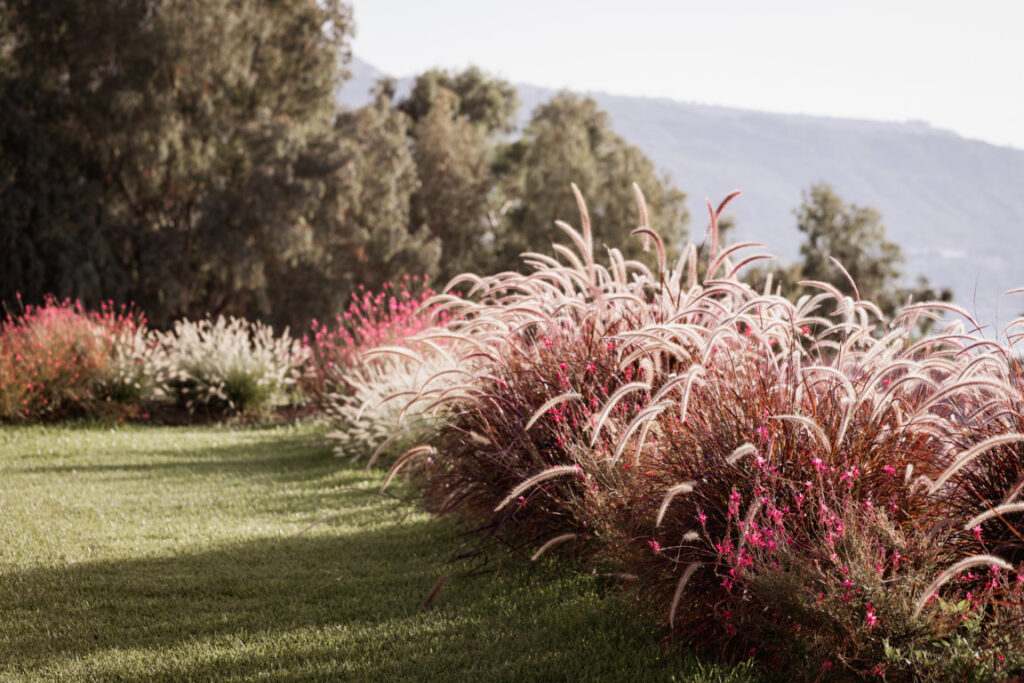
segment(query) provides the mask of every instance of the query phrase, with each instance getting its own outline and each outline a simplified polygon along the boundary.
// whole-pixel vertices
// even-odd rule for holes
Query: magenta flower
[[[872,610],[868,610],[866,613],[865,621],[869,629],[872,629],[876,627],[878,622],[878,618]],[[870,607],[870,605],[867,606]]]

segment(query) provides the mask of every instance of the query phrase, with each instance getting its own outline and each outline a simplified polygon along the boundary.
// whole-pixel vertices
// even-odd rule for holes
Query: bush
[[[154,345],[144,318],[129,307],[105,304],[100,312],[87,312],[78,301],[58,301],[50,297],[43,306],[29,306],[19,315],[7,315],[0,327],[0,419],[34,420],[104,412],[103,403],[114,402],[116,411],[124,410],[155,390]]]
[[[294,384],[297,371],[306,358],[306,350],[300,343],[292,340],[286,330],[280,337],[275,337],[272,328],[261,323],[220,316],[216,320],[206,319],[199,321],[178,320],[169,332],[160,335],[160,343],[167,356],[168,378],[166,384],[167,394],[192,413],[201,410],[214,415],[230,412],[260,410],[284,399],[286,390]]]
[[[314,321],[310,362],[304,377],[304,386],[320,410],[336,421],[337,428],[328,435],[335,441],[335,453],[355,458],[368,457],[371,464],[381,457],[388,461],[412,444],[418,442],[436,428],[438,416],[430,404],[438,394],[458,384],[461,372],[448,350],[445,329],[449,315],[444,309],[423,304],[436,293],[427,286],[427,277],[407,276],[396,286],[386,283],[380,293],[361,290],[333,328]],[[411,336],[424,332],[420,340],[413,342]]]
[[[109,359],[104,372],[97,381],[97,395],[106,401],[112,402],[129,410],[134,408],[137,412],[143,402],[163,397],[169,371],[167,352],[160,344],[158,335],[148,328],[145,316],[124,305],[117,309],[111,303],[102,305],[99,317],[105,324],[109,337]]]
[[[302,384],[305,391],[323,410],[328,410],[335,399],[332,395],[352,391],[345,374],[359,367],[360,354],[376,347],[402,344],[405,339],[426,328],[444,325],[446,314],[423,306],[423,302],[431,298],[435,293],[427,284],[429,276],[407,275],[398,284],[384,283],[380,292],[369,291],[361,286],[346,310],[331,323],[313,320],[310,333],[304,340],[310,349],[309,361],[304,371]]]
[[[562,225],[576,249],[555,245],[557,258],[527,254],[532,272],[456,278],[473,287],[465,300],[442,294],[428,303],[455,311],[448,328],[455,365],[469,374],[458,390],[437,394],[446,416],[425,444],[394,464],[414,471],[430,509],[464,514],[494,537],[534,551],[534,557],[570,549],[604,572],[636,580],[645,605],[679,640],[732,657],[756,656],[810,678],[880,676],[898,680],[926,676],[1003,677],[1022,673],[1024,587],[1020,525],[1024,454],[1020,378],[1010,367],[1011,349],[981,338],[956,321],[925,340],[912,336],[920,318],[951,312],[974,321],[950,303],[913,304],[888,321],[871,302],[847,298],[826,283],[803,283],[820,293],[792,301],[754,290],[736,276],[753,258],[733,261],[745,244],[721,250],[716,243],[718,211],[712,211],[709,244],[689,246],[670,268],[656,234],[646,228],[642,201],[640,235],[654,242],[659,263],[654,271],[610,248],[607,266],[596,262],[587,212],[581,201],[582,231]]]

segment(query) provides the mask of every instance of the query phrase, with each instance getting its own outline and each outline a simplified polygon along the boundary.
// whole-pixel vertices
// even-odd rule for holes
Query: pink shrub
[[[86,412],[108,397],[113,387],[113,362],[116,348],[121,341],[133,336],[145,323],[144,318],[129,307],[105,304],[99,312],[87,312],[79,301],[49,299],[41,306],[27,306],[20,315],[8,314],[0,326],[0,418],[11,420],[28,420]]]
[[[314,320],[309,335],[304,340],[311,350],[310,359],[302,387],[319,402],[323,402],[330,393],[347,391],[344,372],[360,362],[360,354],[375,347],[402,344],[404,340],[429,327],[445,324],[446,313],[423,306],[435,293],[428,285],[428,276],[407,275],[396,284],[385,283],[380,292],[372,292],[360,286],[347,310],[330,322]]]

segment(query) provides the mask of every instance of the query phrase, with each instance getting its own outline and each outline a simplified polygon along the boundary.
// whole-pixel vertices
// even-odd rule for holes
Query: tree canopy
[[[642,241],[629,235],[639,221],[631,186],[635,181],[645,193],[652,227],[662,236],[669,251],[676,254],[687,237],[688,212],[685,206],[685,194],[673,185],[667,176],[659,174],[648,157],[613,131],[609,117],[593,99],[563,91],[534,112],[520,139],[507,148],[498,166],[504,178],[505,194],[515,202],[500,230],[496,258],[498,268],[516,268],[520,252],[541,249],[559,236],[552,224],[559,219],[573,224],[579,217],[574,198],[567,188],[574,182],[587,200],[596,242],[620,248],[628,258],[641,257]]]
[[[321,198],[336,193],[345,173],[337,149],[333,92],[344,72],[338,68],[347,58],[351,18],[346,5],[315,0],[239,3],[228,0],[98,0],[94,2],[3,0],[1,13],[7,38],[0,88],[0,241],[5,246],[0,281],[0,297],[9,299],[16,289],[35,300],[48,292],[77,297],[93,304],[104,298],[135,299],[162,323],[174,316],[218,312],[270,315],[264,283],[269,273],[299,262],[310,241],[310,221]]]
[[[639,222],[630,186],[636,182],[646,194],[651,224],[674,254],[688,236],[685,197],[642,151],[614,132],[608,115],[590,98],[563,91],[536,109],[520,131],[516,89],[474,67],[458,72],[431,70],[417,76],[407,94],[396,100],[394,81],[379,82],[371,103],[352,111],[340,110],[334,95],[346,72],[352,26],[350,7],[336,0],[96,0],[92,2],[0,0],[0,301],[41,301],[46,294],[80,299],[92,307],[107,299],[137,302],[160,327],[179,316],[230,313],[292,326],[339,313],[358,285],[374,287],[408,272],[449,278],[461,272],[518,269],[523,251],[542,250],[561,237],[554,220],[578,221],[571,183],[587,198],[596,241],[620,248],[628,258],[643,258],[642,241],[629,235]],[[809,189],[796,217],[805,240],[802,265],[781,274],[787,280],[822,279],[848,292],[850,285],[828,257],[839,259],[865,296],[891,311],[908,296],[937,298],[922,281],[915,290],[901,287],[901,249],[887,240],[877,210],[847,204],[824,183]]]
[[[802,289],[796,284],[801,280],[815,280],[828,283],[850,296],[856,295],[850,280],[855,283],[860,297],[875,302],[886,315],[891,315],[908,301],[951,300],[950,290],[933,290],[925,279],[920,277],[913,287],[905,285],[903,269],[904,259],[900,246],[888,240],[880,212],[872,207],[846,203],[828,183],[816,183],[803,192],[801,204],[794,211],[798,230],[804,235],[800,250],[802,261],[786,269],[777,270],[773,275],[784,284],[784,291],[795,297]],[[849,273],[849,279],[832,261],[833,257]]]

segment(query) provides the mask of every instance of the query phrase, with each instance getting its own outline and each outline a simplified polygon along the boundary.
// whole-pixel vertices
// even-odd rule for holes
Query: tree
[[[535,111],[520,140],[508,146],[496,168],[504,180],[504,193],[516,202],[498,233],[497,266],[513,270],[519,266],[519,253],[530,250],[542,250],[559,236],[553,224],[557,218],[575,224],[578,213],[569,183],[576,183],[586,199],[592,219],[596,245],[605,244],[621,249],[628,259],[642,255],[641,240],[628,234],[639,224],[631,184],[635,181],[644,192],[648,205],[651,225],[662,237],[669,251],[676,254],[686,238],[689,215],[684,204],[685,194],[675,187],[667,176],[657,174],[653,164],[641,151],[613,132],[607,114],[601,111],[593,99],[563,92]]]
[[[439,263],[439,275],[443,281],[468,269],[489,270],[494,235],[489,219],[500,199],[492,169],[502,138],[513,130],[518,101],[515,89],[508,82],[486,75],[474,66],[460,72],[431,70],[417,77],[409,95],[396,106],[411,119],[410,135],[420,186],[411,199],[410,215],[413,227],[427,229],[441,244],[444,256]]]
[[[515,129],[515,115],[519,105],[519,99],[514,87],[506,81],[487,75],[475,66],[460,72],[451,72],[434,69],[417,76],[409,96],[398,104],[398,108],[416,122],[425,117],[435,104],[440,91],[444,90],[454,95],[454,111],[458,116],[475,125],[483,127],[488,135],[500,132],[509,133]]]
[[[899,245],[887,240],[881,214],[874,208],[848,204],[827,183],[817,183],[803,193],[802,203],[795,211],[798,230],[805,236],[800,252],[804,261],[795,267],[778,271],[775,275],[795,295],[795,283],[800,280],[817,280],[829,283],[850,296],[855,294],[847,277],[831,262],[830,257],[841,263],[855,283],[860,296],[877,304],[885,314],[891,315],[910,298],[918,301],[939,299],[948,301],[953,296],[949,290],[936,291],[930,288],[926,279],[920,278],[914,288],[904,287],[902,279],[903,255]]]
[[[284,324],[296,319],[303,321],[338,314],[347,304],[350,296],[361,284],[376,291],[385,282],[407,273],[436,274],[441,244],[424,228],[410,232],[410,206],[412,197],[419,187],[416,166],[408,142],[409,118],[392,107],[391,92],[384,83],[377,88],[373,102],[359,109],[341,114],[335,123],[337,139],[333,149],[319,157],[321,163],[337,169],[337,185],[334,192],[323,196],[309,222],[310,248],[303,250],[299,259],[274,274],[272,322]],[[341,159],[332,162],[332,155]]]
[[[495,147],[483,128],[458,115],[459,98],[451,91],[440,87],[431,107],[413,126],[413,153],[421,187],[412,197],[411,206],[412,225],[421,226],[439,241],[443,248],[443,258],[439,263],[439,275],[444,281],[468,269],[476,270],[488,261],[485,238],[488,233],[487,217],[493,180],[490,166]]]
[[[408,192],[416,187],[407,148],[395,148],[392,132],[408,128],[373,109],[339,122],[334,93],[349,56],[350,9],[335,0],[283,0],[242,3],[232,0],[97,0],[93,2],[0,0],[0,299],[11,299],[19,289],[30,302],[48,293],[78,297],[93,305],[106,298],[138,301],[160,325],[177,316],[223,312],[301,324],[296,305],[277,288],[303,282],[330,311],[345,296],[341,246],[349,257],[386,251],[388,259],[424,246],[408,233]],[[361,126],[375,133],[366,139],[345,139]],[[384,269],[363,264],[363,272],[386,276]],[[406,202],[404,210],[393,208],[397,196]],[[409,234],[409,248],[393,244]]]

